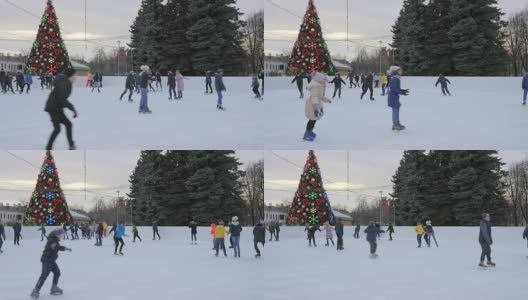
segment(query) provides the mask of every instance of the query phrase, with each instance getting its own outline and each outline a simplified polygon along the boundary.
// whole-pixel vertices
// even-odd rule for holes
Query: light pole
[[[381,227],[382,221],[382,217],[381,208],[383,196],[383,191],[381,190],[378,192],[380,193],[379,210],[379,223]]]
[[[119,222],[118,206],[119,204],[119,197],[120,191],[118,190],[116,192],[117,194],[117,198],[115,207],[116,217],[116,226]]]
[[[121,45],[120,47],[121,43],[118,39],[117,44],[118,44],[117,57],[117,76],[119,76],[120,72],[120,61]]]
[[[382,42],[381,40],[379,41],[380,45],[379,61],[379,74],[381,77],[382,69]]]

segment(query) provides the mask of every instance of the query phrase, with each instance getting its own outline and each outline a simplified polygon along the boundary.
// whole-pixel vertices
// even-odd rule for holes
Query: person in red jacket
[[[216,231],[216,225],[215,223],[211,223],[211,227],[210,234],[212,235],[213,239],[213,250],[215,250],[215,241],[216,237],[215,239]]]

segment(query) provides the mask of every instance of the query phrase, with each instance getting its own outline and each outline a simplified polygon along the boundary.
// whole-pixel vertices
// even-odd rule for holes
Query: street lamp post
[[[380,39],[379,44],[380,42],[380,47],[379,62],[379,74],[381,77],[382,69],[382,42]]]
[[[119,204],[119,197],[120,191],[118,190],[116,191],[117,195],[117,198],[115,207],[116,217],[116,224],[120,223],[119,222],[118,206]]]
[[[118,46],[117,55],[117,76],[119,76],[120,72],[120,60],[121,48],[120,44],[121,46],[121,41],[118,40],[117,42]]]
[[[383,191],[380,190],[379,193],[380,193],[379,210],[379,223],[381,227],[382,221],[382,214],[381,210],[383,195]]]

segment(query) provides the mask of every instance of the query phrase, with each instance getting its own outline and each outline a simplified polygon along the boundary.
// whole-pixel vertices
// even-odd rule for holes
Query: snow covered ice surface
[[[86,82],[85,77],[78,77],[73,90],[70,100],[79,112],[79,117],[73,120],[71,112],[65,109],[67,115],[73,123],[74,139],[78,148],[97,149],[234,149],[259,149],[263,148],[260,119],[264,101],[254,99],[254,95],[250,87],[251,77],[225,77],[224,82],[227,89],[223,101],[226,111],[216,111],[217,93],[205,94],[205,79],[201,77],[190,77],[185,82],[184,100],[168,100],[169,94],[167,79],[163,78],[163,92],[149,92],[149,106],[153,113],[149,115],[138,114],[140,95],[133,93],[134,103],[128,103],[128,92],[120,103],[119,99],[125,85],[125,77],[104,77],[101,93],[85,87]],[[44,149],[53,128],[48,114],[43,110],[49,91],[41,90],[38,78],[34,76],[31,94],[16,95],[8,94],[0,94],[0,101],[2,105],[0,112],[0,140],[3,148],[23,150]],[[68,149],[64,126],[61,126],[61,133],[55,142],[54,149]]]
[[[161,240],[152,241],[152,229],[148,227],[138,227],[143,242],[132,243],[132,237],[125,237],[124,256],[114,256],[113,239],[107,238],[103,239],[103,247],[94,247],[95,240],[63,240],[60,244],[72,248],[73,252],[60,252],[58,262],[62,273],[58,286],[65,290],[63,296],[51,296],[49,292],[52,280],[51,273],[41,290],[40,299],[81,300],[103,299],[108,300],[181,299],[262,299],[263,292],[267,289],[262,279],[262,268],[263,260],[254,258],[252,227],[244,227],[241,236],[241,258],[234,258],[232,249],[227,249],[228,258],[224,258],[222,253],[217,259],[212,250],[212,239],[207,227],[198,228],[198,245],[190,245],[190,228],[174,228],[160,227]],[[40,235],[36,227],[24,227],[22,231],[23,239],[18,247],[12,246],[12,228],[6,228],[7,240],[3,247],[4,253],[0,255],[0,299],[9,300],[30,299],[29,295],[40,275],[41,267],[40,259],[45,243],[40,241]],[[127,234],[131,236],[131,228],[127,226]],[[227,238],[226,247],[230,244]]]
[[[316,232],[317,248],[309,247],[304,228],[295,228],[282,227],[279,242],[267,242],[263,252],[264,262],[260,271],[266,277],[265,284],[259,288],[265,296],[264,299],[284,300],[291,299],[341,299],[384,300],[393,299],[401,300],[445,299],[456,300],[527,299],[526,279],[528,274],[527,244],[522,238],[523,228],[493,228],[492,259],[497,262],[497,267],[489,270],[482,270],[477,267],[480,256],[480,247],[478,243],[478,228],[461,227],[457,228],[436,227],[435,231],[440,248],[427,248],[424,241],[423,248],[416,248],[417,244],[414,227],[395,227],[394,241],[388,241],[388,234],[383,234],[378,244],[379,259],[369,259],[369,245],[365,238],[364,225],[361,229],[360,239],[353,239],[353,227],[345,227],[344,251],[336,251],[335,247],[325,247],[325,232]]]
[[[448,85],[453,97],[444,97],[439,86],[435,88],[436,78],[430,77],[404,77],[402,81],[402,88],[410,90],[410,96],[401,96],[402,107],[400,113],[401,123],[408,128],[403,132],[392,132],[392,111],[387,105],[387,96],[381,97],[381,88],[373,90],[375,101],[369,101],[369,93],[360,101],[361,88],[350,89],[348,85],[343,88],[341,100],[336,96],[332,104],[325,103],[325,116],[315,125],[316,141],[308,142],[302,140],[307,121],[304,111],[305,101],[300,99],[296,84],[290,84],[292,77],[269,77],[266,82],[267,92],[266,108],[271,109],[270,114],[273,118],[273,122],[268,122],[264,134],[265,148],[270,149],[300,149],[308,147],[312,149],[340,149],[344,148],[361,149],[457,149],[527,149],[526,129],[528,125],[528,106],[522,106],[521,78],[476,78],[448,77],[452,84]],[[331,98],[334,90],[333,84],[327,83],[326,96]],[[310,92],[305,91],[305,100]]]

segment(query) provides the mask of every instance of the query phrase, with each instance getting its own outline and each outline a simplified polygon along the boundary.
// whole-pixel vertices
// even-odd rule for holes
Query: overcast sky
[[[349,209],[354,207],[359,197],[367,197],[368,200],[379,199],[379,191],[383,191],[383,195],[388,195],[392,190],[391,179],[399,165],[403,151],[375,151],[371,150],[359,151],[349,151],[349,190],[349,198],[347,202],[347,151],[327,151],[319,150],[315,152],[321,170],[324,186],[327,191],[332,205],[344,206]],[[277,204],[281,203],[290,204],[297,189],[301,174],[308,154],[308,150],[301,150],[289,151],[264,151],[265,167],[265,204],[272,203]],[[499,155],[505,164],[504,169],[508,169],[508,164],[528,158],[528,151],[500,151]]]
[[[123,194],[129,191],[128,179],[137,162],[140,152],[136,151],[86,151],[86,174],[87,190],[91,190],[87,194],[87,202],[84,201],[84,151],[54,151],[53,153],[59,173],[59,178],[69,205],[90,208],[94,203],[93,198],[98,195],[103,196],[108,200],[116,195],[117,189]],[[1,151],[0,156],[0,163],[2,167],[0,171],[0,202],[13,204],[22,201],[29,201],[31,194],[34,190],[40,167],[45,155],[45,151]],[[245,165],[263,159],[263,151],[242,151],[235,151],[239,161]]]
[[[0,52],[19,52],[23,49],[29,51],[36,35],[45,6],[45,0],[0,0]],[[106,45],[109,51],[111,46],[117,47],[117,39],[124,43],[129,41],[129,28],[137,14],[141,0],[87,0],[88,39],[99,39],[98,43]],[[84,6],[85,0],[53,0],[64,39],[69,40],[84,39]],[[85,53],[85,42],[65,41],[70,55],[92,57],[96,45],[90,43]],[[263,8],[263,0],[237,0],[237,6],[241,12],[246,14]],[[9,39],[20,39],[25,41],[10,41]],[[18,8],[8,3],[15,3]]]
[[[365,46],[368,50],[378,46],[381,39],[386,46],[391,40],[391,28],[399,13],[403,0],[386,0],[380,1],[348,0],[349,4],[349,47],[347,52],[347,43],[339,40],[346,40],[347,30],[347,0],[314,0],[318,12],[323,30],[323,35],[327,42],[332,56],[345,56],[349,58],[353,57],[358,46]],[[265,52],[275,54],[285,53],[289,55],[297,37],[302,19],[307,7],[308,0],[264,0],[265,16]],[[508,14],[528,7],[527,0],[497,0],[504,13]],[[503,18],[507,19],[507,15]]]

